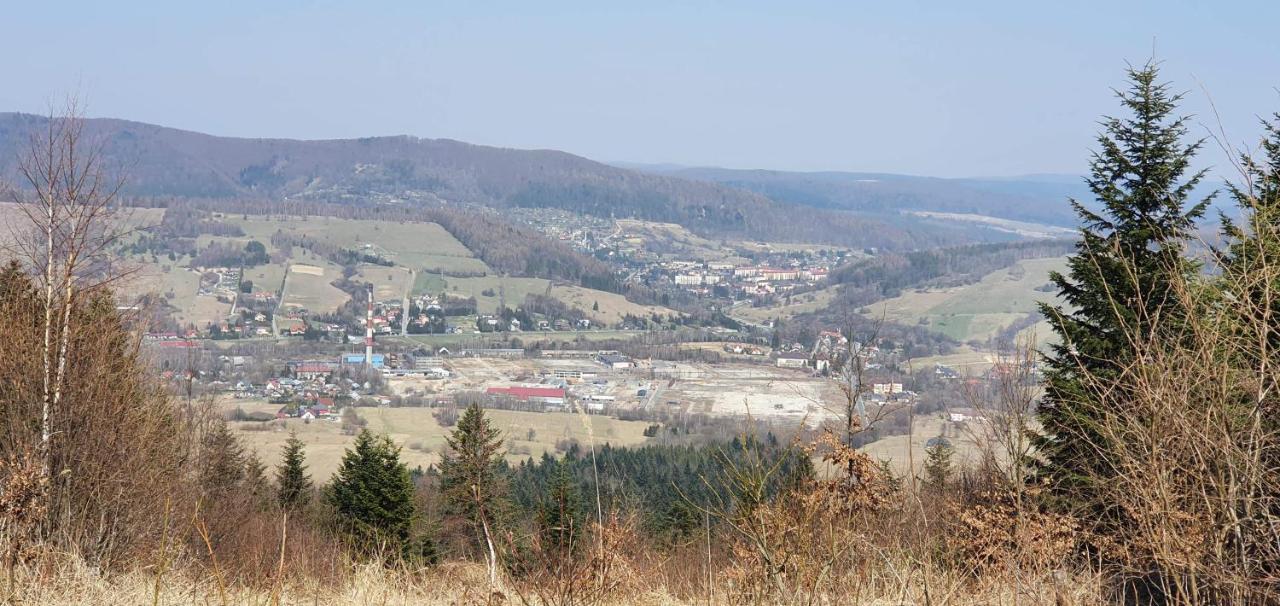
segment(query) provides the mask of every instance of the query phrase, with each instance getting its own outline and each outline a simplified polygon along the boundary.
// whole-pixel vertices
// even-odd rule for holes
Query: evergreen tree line
[[[661,445],[619,449],[606,444],[593,453],[574,443],[562,458],[546,454],[511,467],[505,459],[504,439],[477,403],[464,410],[447,442],[439,467],[410,470],[400,458],[400,449],[387,437],[361,430],[330,483],[316,489],[307,471],[305,444],[294,435],[288,439],[274,474],[274,489],[255,456],[245,454],[224,423],[207,438],[203,480],[205,498],[215,502],[239,486],[261,506],[317,515],[344,537],[356,554],[428,565],[443,556],[486,559],[501,552],[507,566],[518,566],[527,540],[564,544],[563,529],[573,527],[577,543],[607,513],[627,512],[638,516],[646,533],[659,540],[674,541],[691,536],[710,522],[701,512],[715,504],[733,501],[724,470],[740,464],[750,455],[779,466],[766,487],[767,498],[814,478],[812,463],[803,454],[779,442],[773,434],[704,445]]]
[[[1088,204],[1072,201],[1082,226],[1066,271],[1051,278],[1065,305],[1041,305],[1058,339],[1044,353],[1045,386],[1028,479],[1045,510],[1071,516],[1086,529],[1078,549],[1103,567],[1126,600],[1163,603],[1276,603],[1280,554],[1280,484],[1276,480],[1280,471],[1280,404],[1275,389],[1280,316],[1277,303],[1280,250],[1280,122],[1266,122],[1260,157],[1242,153],[1238,160],[1239,178],[1228,190],[1244,216],[1238,223],[1222,216],[1224,246],[1196,256],[1191,250],[1213,195],[1193,200],[1192,193],[1208,173],[1191,167],[1205,140],[1188,138],[1189,118],[1177,113],[1182,96],[1161,80],[1156,64],[1130,68],[1128,87],[1117,93],[1124,114],[1103,119],[1087,182],[1095,200]]]

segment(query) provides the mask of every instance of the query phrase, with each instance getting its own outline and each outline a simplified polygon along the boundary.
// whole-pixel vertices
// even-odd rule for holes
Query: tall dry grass
[[[331,605],[408,606],[505,604],[509,605],[566,603],[529,593],[491,592],[485,566],[480,563],[448,563],[427,571],[397,571],[375,564],[348,564],[348,572],[338,581],[318,583],[303,579],[275,589],[234,584],[223,585],[211,576],[192,575],[188,568],[159,577],[148,569],[107,576],[77,560],[43,566],[38,580],[21,571],[24,590],[10,603],[54,606],[151,605]],[[742,597],[730,579],[717,579],[716,586],[692,596],[669,588],[658,577],[645,577],[642,583],[576,604],[679,606],[773,603],[895,605],[924,604],[962,606],[990,604],[1056,605],[1100,603],[1098,578],[1089,575],[1071,576],[1061,573],[1027,577],[1019,590],[1012,582],[975,587],[961,575],[932,573],[903,561],[869,573],[858,592],[800,601],[757,600]]]

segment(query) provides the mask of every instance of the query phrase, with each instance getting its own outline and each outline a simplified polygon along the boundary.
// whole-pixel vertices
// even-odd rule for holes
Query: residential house
[[[785,352],[778,354],[776,361],[776,366],[784,368],[802,368],[808,365],[809,357],[807,354],[799,352]]]

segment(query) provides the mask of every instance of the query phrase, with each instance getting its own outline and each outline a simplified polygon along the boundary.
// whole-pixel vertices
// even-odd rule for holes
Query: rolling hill
[[[347,204],[425,204],[478,205],[490,208],[554,208],[607,218],[639,219],[681,224],[702,236],[783,242],[817,242],[892,250],[912,250],[974,241],[1013,240],[1019,235],[960,220],[904,214],[900,210],[966,211],[985,208],[992,204],[951,204],[946,183],[922,187],[913,195],[880,196],[874,204],[863,204],[842,193],[851,187],[848,178],[827,176],[802,185],[782,172],[747,178],[694,168],[667,175],[615,167],[561,151],[505,149],[450,140],[398,136],[316,141],[223,137],[119,119],[95,118],[86,120],[86,135],[103,146],[104,158],[128,175],[127,193],[138,196],[197,197],[201,199],[311,200]],[[0,176],[13,177],[15,160],[26,144],[27,134],[47,120],[32,114],[0,113]],[[990,193],[1006,209],[1016,209],[1019,196]],[[1038,214],[1009,212],[996,217],[1042,219]],[[795,203],[811,207],[796,215]],[[969,192],[972,201],[983,197]]]
[[[709,237],[729,235],[772,241],[805,241],[896,249],[911,249],[970,240],[965,230],[894,223],[837,209],[815,209],[798,218],[790,205],[771,200],[768,196],[727,185],[623,169],[554,150],[520,150],[474,145],[452,140],[401,136],[338,140],[256,139],[221,137],[125,120],[100,118],[85,120],[87,137],[102,144],[106,162],[123,168],[128,177],[127,193],[139,196],[226,199],[308,200],[351,203],[445,203],[494,207],[552,207],[596,216],[678,223]],[[24,149],[27,133],[42,126],[48,118],[20,113],[0,113],[0,174],[12,176],[16,157]]]
[[[1053,176],[1000,179],[951,179],[878,173],[840,172],[799,172],[713,168],[664,168],[657,169],[656,173],[726,185],[759,193],[779,202],[829,209],[879,214],[919,211],[976,215],[1059,226],[1075,226],[1076,218],[1067,200],[1070,196],[1083,197],[1088,194],[1081,177]]]
[[[832,210],[847,211],[904,225],[915,220],[922,229],[930,229],[940,219],[953,227],[959,222],[1005,232],[1039,233],[1036,237],[1060,237],[1077,226],[1079,220],[1069,203],[1073,198],[1091,209],[1096,205],[1083,175],[1041,174],[1009,177],[945,178],[896,174],[855,172],[807,172],[733,169],[668,165],[620,164],[644,172],[702,181],[752,191],[780,203]],[[1210,179],[1200,184],[1192,193],[1193,199],[1206,197],[1226,186],[1220,181]],[[1220,211],[1234,217],[1237,210],[1220,196],[1210,214]],[[1001,225],[1010,221],[1026,225]],[[977,233],[975,239],[988,239]]]

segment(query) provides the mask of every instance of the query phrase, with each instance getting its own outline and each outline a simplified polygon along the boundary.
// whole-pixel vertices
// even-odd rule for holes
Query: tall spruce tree
[[[230,496],[240,485],[245,476],[247,459],[241,444],[224,420],[217,419],[202,438],[199,471],[199,482],[202,499],[215,503]]]
[[[924,463],[925,481],[925,487],[935,495],[943,493],[950,483],[953,470],[952,458],[954,454],[954,448],[949,442],[940,441],[925,449],[926,459]]]
[[[549,464],[552,468],[547,483],[546,492],[539,506],[537,514],[538,531],[545,549],[563,555],[569,555],[580,542],[585,532],[586,506],[582,499],[577,482],[567,458],[565,462],[550,460]]]
[[[247,454],[245,461],[244,480],[244,486],[253,502],[254,506],[260,509],[265,509],[271,501],[271,490],[270,483],[266,476],[266,468],[254,450]]]
[[[386,436],[375,437],[367,430],[361,430],[352,449],[347,450],[337,475],[328,492],[328,499],[335,509],[339,523],[352,538],[357,547],[371,553],[378,552],[408,555],[410,532],[415,511],[414,500],[414,488],[407,466],[399,460],[399,448]]]
[[[1228,300],[1221,308],[1229,313],[1236,329],[1252,341],[1265,334],[1265,341],[1257,342],[1251,359],[1242,360],[1246,368],[1256,369],[1263,384],[1257,393],[1268,394],[1261,408],[1265,422],[1271,427],[1280,427],[1280,403],[1275,395],[1280,377],[1263,369],[1280,367],[1280,287],[1280,278],[1277,274],[1280,267],[1280,114],[1275,114],[1271,122],[1263,121],[1265,135],[1260,145],[1261,157],[1243,154],[1239,162],[1246,182],[1228,187],[1241,213],[1241,225],[1224,214],[1221,218],[1223,233],[1230,246],[1218,256],[1221,273],[1219,289]],[[1248,406],[1256,405],[1252,398],[1245,398]]]
[[[282,459],[276,471],[277,493],[278,502],[282,508],[290,510],[298,510],[309,504],[312,494],[312,482],[310,476],[306,472],[304,444],[297,436],[296,432],[292,432],[283,449]]]
[[[1203,170],[1187,176],[1190,163],[1203,141],[1185,142],[1187,118],[1174,115],[1181,95],[1171,93],[1167,84],[1158,81],[1158,67],[1153,62],[1128,70],[1129,88],[1115,93],[1128,114],[1125,118],[1105,118],[1087,182],[1097,204],[1092,208],[1073,200],[1072,204],[1082,223],[1076,253],[1069,258],[1067,275],[1055,272],[1051,277],[1066,306],[1040,305],[1061,341],[1046,354],[1046,390],[1038,415],[1043,428],[1035,441],[1044,461],[1040,468],[1060,506],[1077,507],[1093,504],[1093,481],[1107,477],[1107,445],[1096,424],[1110,412],[1094,396],[1098,382],[1109,383],[1134,358],[1128,335],[1146,335],[1158,327],[1171,328],[1176,325],[1174,284],[1198,271],[1198,266],[1184,257],[1186,242],[1213,196],[1188,205],[1189,196],[1204,175]],[[1109,403],[1124,402],[1124,386],[1115,381]]]
[[[1280,285],[1249,279],[1256,275],[1268,275],[1264,268],[1275,267],[1280,260],[1280,114],[1275,114],[1271,122],[1263,121],[1265,135],[1260,145],[1261,159],[1245,153],[1239,161],[1247,183],[1228,187],[1243,217],[1244,225],[1240,225],[1224,214],[1221,218],[1224,235],[1231,245],[1219,258],[1225,276],[1228,280],[1228,289],[1235,296],[1247,297],[1256,303],[1263,302],[1263,298],[1280,290]]]
[[[447,439],[448,448],[441,459],[441,486],[446,512],[453,517],[464,520],[471,530],[469,535],[478,549],[487,550],[486,541],[492,539],[493,528],[506,513],[506,480],[503,470],[502,448],[503,440],[499,432],[477,404],[471,404],[459,420],[454,431]]]

